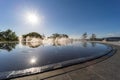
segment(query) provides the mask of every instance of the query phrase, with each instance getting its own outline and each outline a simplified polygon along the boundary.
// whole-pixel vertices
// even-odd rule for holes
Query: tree
[[[96,39],[96,35],[94,34],[92,34],[90,40],[94,40],[93,41]]]
[[[52,38],[55,38],[60,37],[60,34],[56,33],[54,34],[52,34]]]
[[[65,34],[62,34],[62,37],[69,38],[69,36]]]
[[[86,32],[82,35],[82,39],[85,40],[87,37],[87,33]]]
[[[56,34],[51,34],[53,35],[48,38],[55,38],[53,39],[60,38],[69,38],[69,36],[65,34],[61,34],[55,33]]]
[[[24,39],[25,38],[28,37],[26,36],[33,37],[39,38],[43,39],[43,36],[36,32],[32,32],[24,35],[22,35]]]
[[[13,31],[9,29],[8,30],[0,32],[0,41],[18,41],[18,38],[15,32],[11,32]]]

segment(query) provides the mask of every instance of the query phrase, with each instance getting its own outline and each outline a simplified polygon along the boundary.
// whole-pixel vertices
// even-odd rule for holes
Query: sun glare
[[[36,59],[34,58],[33,57],[30,61],[31,64],[35,64],[36,63]]]
[[[40,23],[40,20],[38,15],[34,13],[27,13],[26,18],[28,23],[29,22],[31,24],[36,24]]]

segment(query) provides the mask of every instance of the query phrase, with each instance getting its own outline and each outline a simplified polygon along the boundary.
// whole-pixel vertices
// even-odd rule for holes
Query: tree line
[[[13,31],[9,29],[5,31],[0,31],[0,41],[18,41],[18,37],[14,31],[13,33]],[[28,37],[26,36],[33,37],[44,39],[45,37],[45,36],[40,34],[36,32],[30,32],[30,33],[22,35],[23,39],[24,38]],[[48,37],[49,38],[54,38],[52,39],[61,38],[68,38],[70,37],[66,34],[61,34],[55,33]],[[93,40],[97,40],[96,35],[97,34],[92,34],[89,39],[90,40],[95,41]],[[88,36],[86,32],[82,34],[82,39],[85,40],[86,40]]]
[[[102,38],[97,38],[96,34],[92,33],[94,34],[91,34],[90,38],[86,38],[89,36],[88,35],[86,31],[83,35],[82,33],[82,39],[84,40],[97,41],[102,41],[104,39]]]
[[[54,34],[53,34],[49,37],[47,38],[55,38],[53,39],[60,38],[69,38],[69,36],[65,34],[60,34],[56,33]]]

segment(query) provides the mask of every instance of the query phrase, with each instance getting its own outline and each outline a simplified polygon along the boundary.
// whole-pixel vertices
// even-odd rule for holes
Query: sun
[[[28,23],[32,24],[36,24],[40,23],[40,21],[39,16],[35,13],[27,13],[26,15],[26,19]]]

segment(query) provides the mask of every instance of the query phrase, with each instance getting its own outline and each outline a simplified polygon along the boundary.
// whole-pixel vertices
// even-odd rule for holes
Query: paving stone
[[[44,80],[72,80],[69,75],[65,74],[57,76],[50,78]]]

